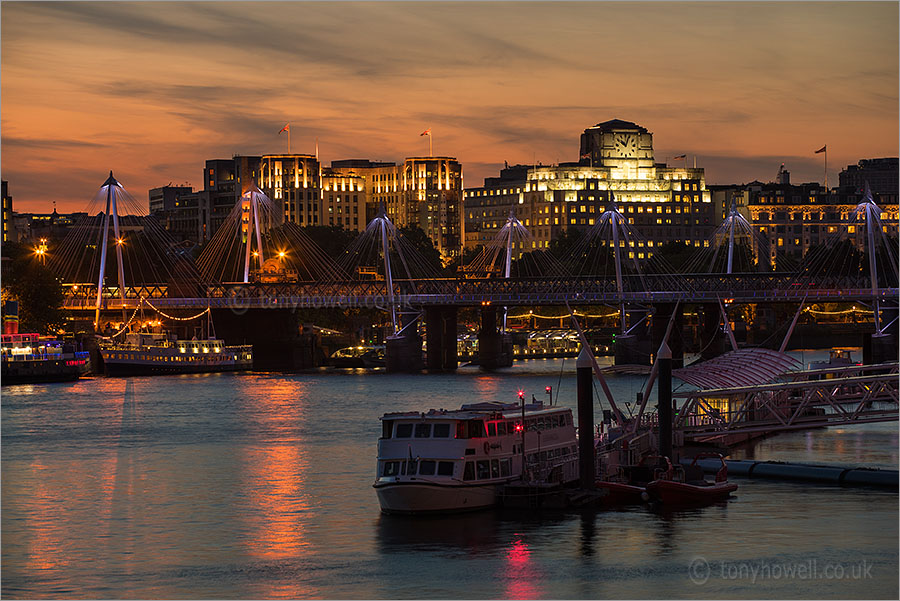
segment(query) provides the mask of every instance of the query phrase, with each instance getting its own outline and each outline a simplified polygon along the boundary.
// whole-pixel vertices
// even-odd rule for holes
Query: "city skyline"
[[[291,152],[319,153],[323,163],[348,158],[394,161],[427,154],[432,141],[435,155],[456,157],[463,165],[466,188],[476,187],[507,163],[552,163],[578,160],[578,140],[583,129],[615,117],[637,123],[653,131],[658,163],[683,154],[705,169],[708,184],[772,181],[783,162],[796,182],[824,181],[822,146],[828,145],[828,183],[834,186],[839,171],[863,158],[897,156],[898,10],[897,3],[218,3],[135,3],[2,3],[2,176],[9,184],[16,211],[48,211],[53,200],[60,211],[83,211],[111,170],[136,199],[146,199],[147,189],[172,183],[202,187],[201,172],[205,159],[286,152],[287,140],[278,130],[291,123]],[[431,141],[419,134],[430,128]]]

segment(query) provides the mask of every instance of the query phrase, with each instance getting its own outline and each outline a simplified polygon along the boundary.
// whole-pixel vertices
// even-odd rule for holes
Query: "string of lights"
[[[193,316],[189,317],[178,317],[169,315],[165,313],[153,305],[149,300],[142,297],[142,301],[147,303],[148,306],[156,311],[157,313],[166,318],[175,321],[190,321],[198,318],[210,312],[210,308],[208,307],[201,312]]]
[[[525,313],[527,314],[515,315],[509,315],[508,319],[519,319],[532,317],[544,319],[562,319],[568,317],[568,314],[558,315],[542,315],[534,313]],[[590,314],[575,312],[572,313],[577,317],[598,318],[603,318],[617,316],[619,312],[614,312],[606,314]]]
[[[823,315],[837,315],[851,313],[864,313],[871,314],[874,312],[871,310],[863,309],[859,309],[854,307],[854,308],[849,309],[841,311],[824,311],[816,310],[809,308],[803,309],[806,311],[812,313]]]
[[[114,338],[126,330],[135,318],[140,308],[140,304],[139,306],[135,308],[131,316],[128,320],[122,327],[120,330],[112,334],[110,337]]]

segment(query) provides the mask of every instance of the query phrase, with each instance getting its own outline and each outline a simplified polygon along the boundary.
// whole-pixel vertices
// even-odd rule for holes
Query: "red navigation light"
[[[518,390],[518,393],[517,393],[520,400],[523,399],[524,399],[524,390]]]
[[[516,423],[515,426],[515,431],[517,432],[521,432],[522,430],[522,424],[520,423]]]
[[[552,387],[550,386],[546,386],[545,388],[545,392],[549,394],[552,390]]]

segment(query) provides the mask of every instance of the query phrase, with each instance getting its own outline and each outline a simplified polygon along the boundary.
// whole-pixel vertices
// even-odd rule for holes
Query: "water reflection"
[[[538,587],[542,574],[540,569],[536,562],[532,561],[530,547],[518,533],[506,550],[504,567],[500,576],[506,581],[504,597],[508,599],[532,599],[543,595]]]
[[[478,512],[442,517],[425,517],[381,514],[377,519],[377,537],[383,553],[418,551],[462,551],[475,555],[494,552],[499,546],[498,524],[499,516],[494,511],[480,511]]]

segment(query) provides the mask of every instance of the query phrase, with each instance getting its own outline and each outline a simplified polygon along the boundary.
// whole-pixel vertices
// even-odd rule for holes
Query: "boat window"
[[[500,473],[501,477],[507,477],[510,475],[511,459],[501,459],[500,462]]]
[[[495,459],[491,459],[491,478],[498,478],[500,475],[499,460]]]
[[[497,434],[497,424],[495,423],[488,423],[487,426],[488,436],[496,436]]]
[[[421,460],[419,467],[419,475],[434,475],[436,467],[436,462],[433,460]]]
[[[483,421],[479,420],[469,420],[457,422],[457,438],[481,438],[485,437],[485,430]]]
[[[414,460],[411,460],[407,462],[407,475],[411,476],[416,474],[418,461]]]
[[[471,480],[475,479],[474,466],[473,462],[470,461],[465,463],[464,469],[463,480]]]
[[[404,423],[397,425],[396,432],[396,438],[410,438],[412,434],[412,424]]]
[[[399,475],[400,461],[388,461],[384,462],[384,466],[382,474],[384,476],[395,476]]]
[[[497,434],[501,436],[505,435],[507,434],[506,427],[506,422],[499,422],[497,425]]]
[[[382,422],[383,428],[382,438],[387,439],[391,438],[392,431],[393,427],[393,421],[388,421],[386,420]]]
[[[448,438],[450,434],[450,424],[446,423],[440,423],[438,424],[434,424],[433,431],[433,437],[440,438]]]
[[[487,479],[490,477],[489,462],[488,460],[480,460],[476,462],[477,472],[477,479]]]
[[[446,461],[442,461],[438,463],[438,468],[437,472],[439,476],[453,476],[454,468],[453,462]]]
[[[426,438],[430,437],[431,433],[431,428],[432,424],[428,423],[421,423],[415,425],[415,438]]]

